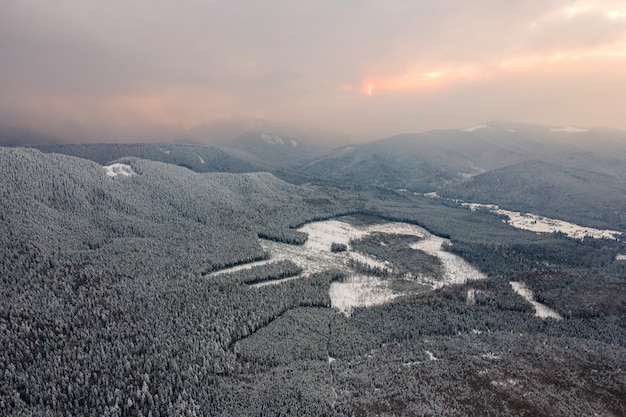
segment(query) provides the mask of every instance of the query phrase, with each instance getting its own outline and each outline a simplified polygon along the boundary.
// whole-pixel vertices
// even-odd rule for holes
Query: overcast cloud
[[[626,128],[626,2],[620,1],[521,0],[517,2],[445,0],[404,1],[345,0],[288,1],[196,0],[7,0],[0,2],[0,125],[31,128],[42,133],[79,140],[160,140],[200,136],[212,126],[235,125],[242,119],[250,127],[269,127],[325,137],[349,137],[355,140],[368,140],[402,132],[465,126],[495,119],[536,123]]]

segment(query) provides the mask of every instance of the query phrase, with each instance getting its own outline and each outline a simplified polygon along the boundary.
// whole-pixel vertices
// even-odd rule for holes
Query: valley
[[[485,209],[495,214],[505,216],[506,218],[505,222],[516,228],[530,231],[538,233],[562,233],[572,238],[577,239],[591,238],[596,239],[619,239],[624,233],[614,230],[599,229],[577,225],[566,221],[549,218],[529,213],[518,212],[502,209],[498,206],[494,204],[468,203],[456,199],[453,201],[457,202],[473,211],[481,209]],[[425,196],[432,198],[441,198],[435,193],[429,193]]]

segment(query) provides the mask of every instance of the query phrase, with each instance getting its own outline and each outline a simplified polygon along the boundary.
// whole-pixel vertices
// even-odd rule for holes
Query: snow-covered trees
[[[575,242],[561,236],[540,236],[511,228],[489,213],[477,213],[429,200],[368,187],[293,186],[266,174],[199,174],[180,167],[131,158],[120,161],[131,166],[136,176],[110,178],[96,162],[29,150],[0,148],[0,415],[108,415],[112,416],[221,415],[372,415],[378,413],[428,415],[479,415],[491,406],[495,414],[524,415],[545,408],[548,415],[625,414],[626,384],[618,369],[624,369],[624,306],[619,301],[624,288],[624,262],[615,262],[615,253],[626,253],[623,241]],[[367,213],[421,225],[453,242],[449,248],[489,274],[489,279],[406,297],[380,307],[356,308],[349,318],[330,309],[329,288],[337,274],[323,273],[269,287],[251,288],[250,282],[297,274],[299,269],[287,261],[233,275],[205,275],[210,271],[267,257],[256,237],[264,233],[279,240],[302,244],[306,236],[293,230],[299,224],[348,213]],[[507,285],[510,279],[525,282],[539,301],[558,311],[565,319],[551,324],[533,316],[532,308]],[[392,249],[385,251],[365,240],[366,252],[385,258],[400,257],[409,241],[388,235],[375,237]],[[428,255],[418,265],[408,257],[403,264],[407,270],[439,267]],[[471,289],[474,302],[465,302]]]

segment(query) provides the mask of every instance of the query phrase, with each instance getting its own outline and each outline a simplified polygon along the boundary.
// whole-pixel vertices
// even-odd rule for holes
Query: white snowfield
[[[480,124],[482,125],[477,125],[462,129],[462,131],[467,132],[472,132],[481,129],[490,128],[489,126],[485,124]]]
[[[212,273],[209,277],[282,260],[291,260],[304,270],[299,276],[255,284],[251,287],[258,287],[277,284],[319,272],[335,269],[344,271],[347,275],[343,282],[332,282],[329,292],[332,306],[348,316],[355,307],[366,307],[385,303],[395,298],[405,294],[392,289],[392,280],[365,275],[356,272],[349,265],[349,260],[355,260],[368,265],[392,272],[394,267],[390,262],[382,261],[365,254],[354,251],[350,245],[351,240],[361,238],[372,233],[407,234],[423,238],[411,247],[438,257],[442,261],[443,271],[443,279],[438,281],[435,277],[423,276],[406,278],[435,289],[445,285],[460,283],[475,279],[482,279],[487,277],[459,257],[443,250],[441,245],[450,241],[432,235],[426,230],[417,226],[398,222],[389,222],[363,226],[354,226],[340,219],[335,219],[307,224],[297,230],[308,233],[308,238],[304,245],[298,246],[264,240],[260,242],[264,250],[270,254],[270,259],[237,266]],[[348,251],[335,253],[330,251],[332,243],[341,243],[348,247]]]
[[[429,234],[418,242],[411,245],[411,248],[421,250],[431,255],[438,257],[442,264],[443,268],[443,280],[425,279],[435,288],[439,288],[445,285],[457,284],[461,284],[471,280],[485,279],[487,276],[472,266],[462,258],[447,251],[443,250],[444,243],[449,244],[450,240]]]
[[[393,299],[400,295],[393,292],[389,286],[389,281],[380,279],[376,277],[355,274],[350,276],[343,282],[332,282],[329,292],[331,300],[331,305],[345,314],[349,316],[354,307],[367,307],[381,304]]]
[[[531,231],[538,233],[548,233],[561,232],[572,238],[581,239],[588,237],[595,238],[603,238],[616,239],[624,234],[618,231],[605,229],[597,229],[578,225],[565,221],[550,218],[529,213],[516,212],[502,209],[497,205],[493,204],[469,203],[456,199],[449,199],[458,202],[474,211],[480,208],[484,208],[494,213],[507,216],[509,220],[505,222],[516,228]],[[435,192],[423,194],[426,197],[437,199],[442,198]]]
[[[102,167],[105,169],[106,175],[113,178],[120,176],[130,176],[137,175],[132,169],[130,165],[118,163],[115,163],[110,165]]]
[[[557,312],[542,304],[534,300],[532,292],[523,282],[510,281],[509,283],[515,292],[532,304],[535,310],[535,315],[542,318],[553,318],[557,320],[561,320],[562,318]]]
[[[604,230],[581,226],[568,222],[527,213],[515,212],[507,210],[501,209],[496,205],[492,205],[475,203],[461,203],[465,206],[468,206],[471,210],[475,210],[479,208],[485,208],[497,214],[506,215],[509,219],[507,223],[517,228],[532,231],[539,233],[549,233],[560,232],[564,233],[568,236],[577,239],[582,239],[586,237],[615,239],[623,233],[613,230]]]
[[[616,260],[622,261],[626,261],[626,254],[620,254],[616,255]]]

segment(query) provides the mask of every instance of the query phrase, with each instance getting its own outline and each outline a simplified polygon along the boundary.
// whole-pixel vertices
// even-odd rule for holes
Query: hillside
[[[532,160],[480,174],[461,183],[443,188],[438,193],[442,196],[457,198],[467,201],[491,204],[496,202],[503,208],[540,214],[596,227],[626,229],[626,181],[614,176],[549,163],[541,161]]]
[[[428,192],[462,181],[468,177],[528,160],[538,160],[614,175],[626,178],[626,151],[622,148],[626,140],[626,132],[597,129],[574,131],[563,128],[504,122],[490,122],[462,130],[452,129],[400,135],[366,144],[339,148],[300,167],[303,173],[343,182],[376,184],[393,188],[406,188],[413,191]]]
[[[472,211],[457,204],[369,186],[292,185],[266,173],[198,173],[177,165],[126,157],[107,167],[90,160],[20,148],[0,148],[0,277],[0,414],[5,415],[315,415],[319,416],[386,415],[622,415],[626,412],[625,335],[626,264],[621,260],[626,244],[615,240],[574,240],[561,235],[542,235],[513,228],[488,211]],[[375,265],[390,265],[396,269],[391,278],[363,263],[349,264],[358,274],[317,265],[314,273],[297,276],[302,260],[310,262],[307,230],[328,235],[327,219],[341,217],[348,251],[357,260],[375,259]],[[353,308],[349,316],[331,305],[331,288],[353,283],[383,280],[395,295],[390,302]],[[481,271],[479,280],[426,289],[418,274],[450,275],[443,260],[458,256]],[[303,257],[254,267],[274,254],[263,248],[303,248]],[[556,319],[538,316],[533,306],[538,303],[554,312]],[[420,249],[446,240],[437,250],[440,261]],[[365,229],[377,232],[360,238],[353,233]],[[524,287],[535,304],[515,291]],[[417,224],[429,231],[410,235]],[[276,279],[274,285],[251,285]]]
[[[91,160],[100,164],[104,165],[124,157],[134,157],[181,166],[197,172],[231,172],[235,173],[248,172],[255,172],[267,170],[268,166],[264,164],[252,155],[232,149],[223,148],[212,146],[173,144],[61,144],[57,145],[33,145],[34,148],[46,153],[58,153]]]

